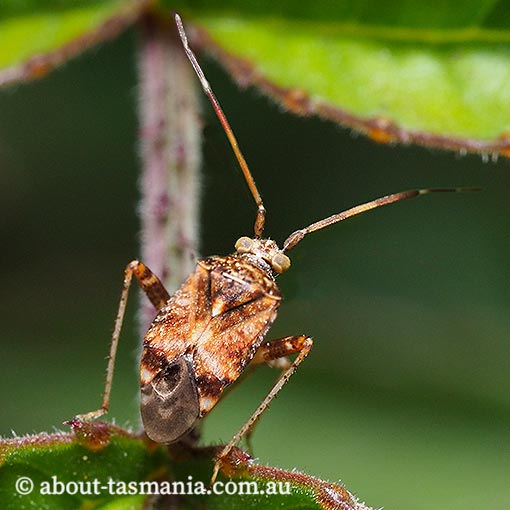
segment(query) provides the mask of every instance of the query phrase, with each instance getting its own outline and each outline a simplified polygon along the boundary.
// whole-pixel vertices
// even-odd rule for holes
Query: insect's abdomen
[[[141,387],[141,416],[146,434],[153,440],[159,443],[168,444],[177,441],[192,431],[199,417],[199,405],[197,389],[193,375],[191,363],[183,356],[167,365],[151,382]]]

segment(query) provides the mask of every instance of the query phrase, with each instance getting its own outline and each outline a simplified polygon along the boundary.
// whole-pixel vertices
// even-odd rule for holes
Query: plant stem
[[[141,220],[141,259],[161,280],[171,295],[193,269],[198,245],[199,187],[199,169],[201,161],[201,151],[199,103],[195,77],[174,29],[152,17],[147,17],[141,24],[141,36],[139,56],[140,136],[140,151],[142,163],[140,216]],[[155,310],[144,297],[141,304],[140,325],[143,335],[155,316]]]

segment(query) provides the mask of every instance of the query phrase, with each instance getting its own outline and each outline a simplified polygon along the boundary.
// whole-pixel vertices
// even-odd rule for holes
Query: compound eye
[[[253,240],[246,236],[242,236],[244,237],[239,238],[235,244],[236,251],[239,253],[248,253],[252,251],[253,247]]]
[[[278,273],[282,273],[286,271],[290,268],[291,262],[289,258],[282,253],[278,253],[273,256],[271,261],[271,265],[274,271]]]

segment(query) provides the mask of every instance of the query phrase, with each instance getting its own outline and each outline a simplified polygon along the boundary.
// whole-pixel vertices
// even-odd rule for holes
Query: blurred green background
[[[254,437],[255,453],[263,463],[303,470],[330,480],[341,480],[371,506],[398,509],[510,508],[510,287],[508,262],[510,257],[510,161],[484,162],[477,156],[461,156],[419,148],[381,146],[325,121],[290,117],[254,91],[239,92],[215,64],[207,60],[206,72],[230,119],[265,200],[268,211],[266,233],[280,242],[292,231],[338,211],[385,194],[418,187],[482,185],[482,193],[431,196],[379,209],[308,237],[291,254],[293,269],[278,279],[286,300],[268,338],[305,333],[316,339],[312,353],[261,420]],[[75,414],[97,408],[100,400],[105,362],[125,264],[138,254],[136,31],[130,31],[116,41],[84,55],[42,81],[0,91],[0,186],[2,363],[0,429],[2,435],[52,431]],[[219,124],[204,99],[204,151],[201,254],[228,254],[238,236],[251,234],[255,209]],[[137,425],[137,359],[140,342],[136,327],[136,300],[132,298],[122,336],[113,390],[110,418],[121,424]],[[205,422],[206,442],[228,441],[265,394],[278,374],[264,367],[224,400]]]

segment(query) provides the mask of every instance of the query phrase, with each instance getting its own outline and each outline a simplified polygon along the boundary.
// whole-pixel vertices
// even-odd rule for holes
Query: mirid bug
[[[388,195],[333,215],[290,234],[281,249],[272,239],[262,238],[266,211],[260,194],[230,126],[189,45],[180,17],[175,15],[178,31],[186,53],[226,133],[257,207],[253,237],[241,237],[235,244],[236,253],[226,256],[213,256],[199,260],[194,271],[174,295],[170,296],[159,279],[141,262],[136,259],[127,265],[110,351],[103,401],[100,409],[76,417],[82,420],[96,419],[108,411],[115,359],[122,324],[131,281],[134,275],[158,313],[145,335],[140,367],[142,421],[146,434],[154,441],[165,444],[175,443],[188,436],[220,399],[225,389],[237,380],[247,367],[263,363],[274,364],[283,369],[272,389],[216,459],[213,475],[214,480],[222,463],[240,439],[249,435],[260,416],[311,350],[314,341],[307,335],[294,335],[270,341],[263,341],[275,318],[282,298],[275,277],[288,270],[291,264],[287,253],[308,234],[377,207],[435,192],[454,192],[468,190],[464,188],[420,189]],[[286,356],[298,354],[292,362]]]

